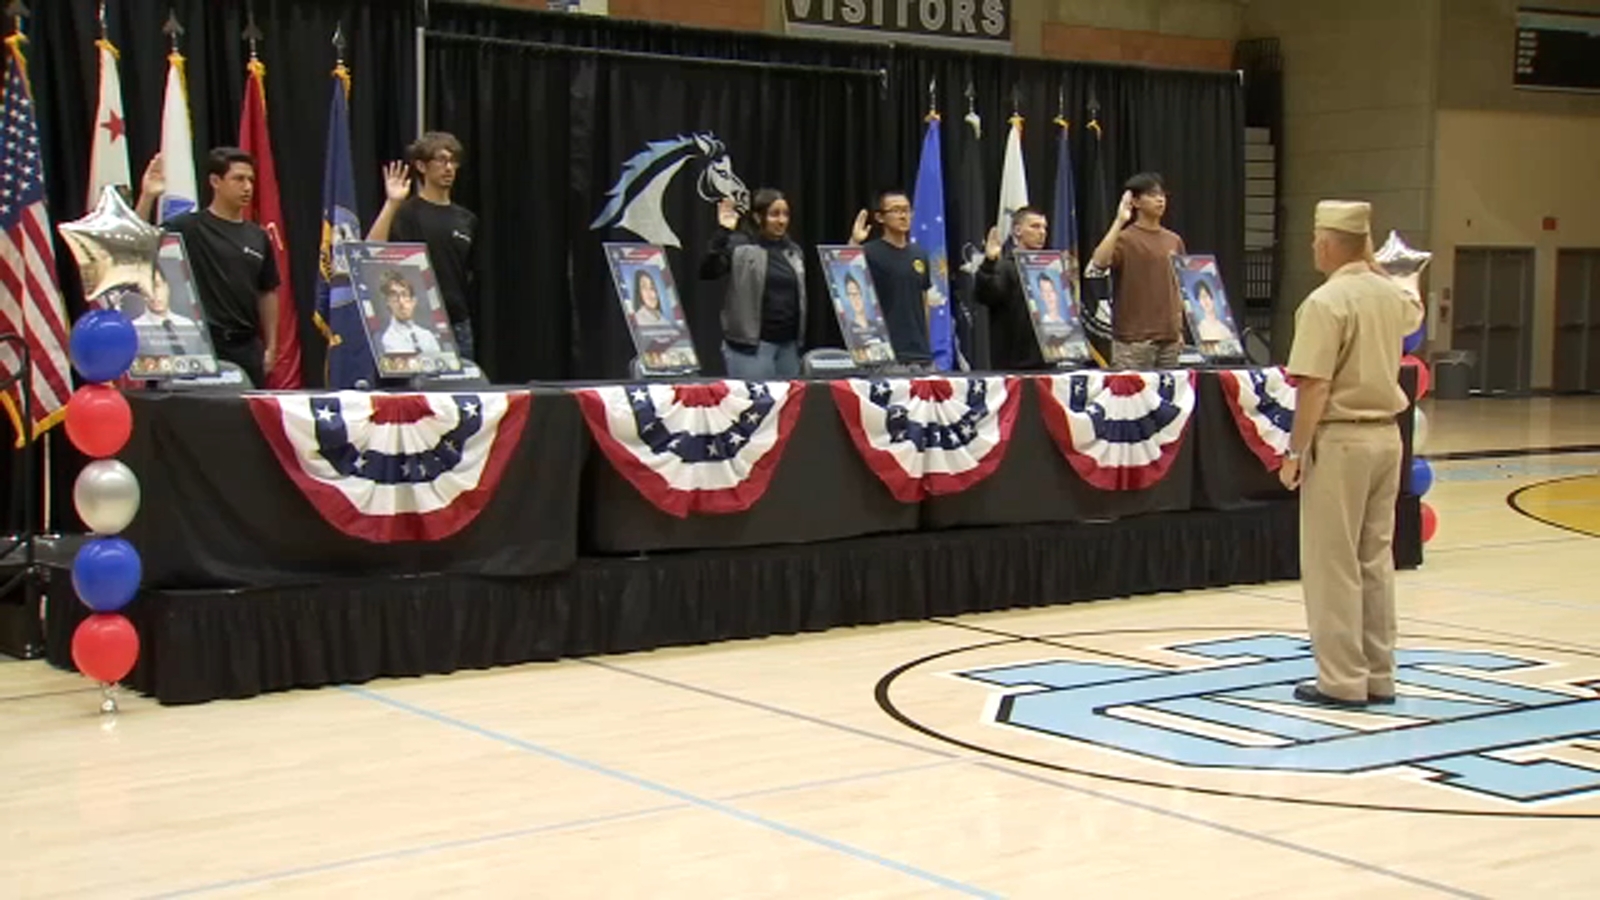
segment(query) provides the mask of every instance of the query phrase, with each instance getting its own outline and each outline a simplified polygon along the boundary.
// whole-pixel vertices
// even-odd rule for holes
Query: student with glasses
[[[933,370],[927,310],[931,302],[932,284],[929,257],[923,248],[911,241],[912,206],[908,194],[892,188],[880,193],[871,219],[880,227],[880,237],[870,240],[869,213],[862,209],[853,224],[850,244],[863,247],[898,364],[912,373]]]
[[[465,151],[457,138],[446,132],[429,132],[408,147],[406,163],[396,162],[385,167],[386,202],[367,235],[369,241],[413,242],[426,244],[460,357],[477,362],[470,312],[478,278],[475,250],[478,224],[476,215],[452,201],[452,193]],[[416,196],[410,195],[413,174],[420,181]]]

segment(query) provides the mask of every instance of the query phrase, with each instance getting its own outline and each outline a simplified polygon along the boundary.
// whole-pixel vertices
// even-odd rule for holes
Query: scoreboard
[[[1517,88],[1536,90],[1576,91],[1600,91],[1600,15],[1524,8],[1518,10],[1514,83]]]

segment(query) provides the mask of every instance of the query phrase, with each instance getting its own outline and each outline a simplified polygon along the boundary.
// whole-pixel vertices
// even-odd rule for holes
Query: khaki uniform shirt
[[[1407,409],[1408,400],[1398,380],[1403,341],[1422,324],[1423,310],[1419,300],[1406,294],[1392,279],[1373,271],[1365,262],[1353,262],[1335,271],[1322,286],[1313,291],[1297,311],[1295,336],[1288,365],[1288,374],[1331,381],[1330,395],[1323,421],[1356,421],[1390,418]]]

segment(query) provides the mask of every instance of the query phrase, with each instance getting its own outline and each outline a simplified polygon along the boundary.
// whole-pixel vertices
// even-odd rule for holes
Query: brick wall
[[[1233,45],[1232,40],[1181,36],[1155,32],[1124,30],[1046,22],[1041,31],[1041,51],[1044,56],[1056,59],[1105,62],[1188,68],[1227,70],[1231,68]]]
[[[608,0],[608,15],[614,18],[665,22],[713,29],[762,31],[768,28],[768,0]],[[495,5],[540,9],[549,9],[550,0],[482,0]],[[781,18],[777,27],[781,30]]]

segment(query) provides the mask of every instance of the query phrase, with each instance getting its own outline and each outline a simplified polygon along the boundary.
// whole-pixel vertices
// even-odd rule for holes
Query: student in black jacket
[[[1044,360],[1039,347],[1019,268],[1009,252],[1003,251],[1001,236],[998,229],[991,229],[986,240],[985,259],[977,272],[976,299],[990,310],[991,365],[995,370],[1023,370],[1044,368]],[[1048,220],[1044,213],[1031,207],[1025,207],[1014,214],[1012,236],[1018,249],[1043,250],[1048,234]]]

